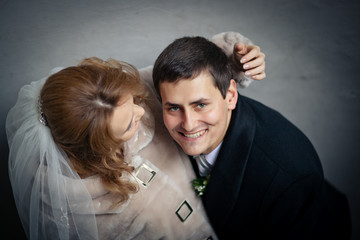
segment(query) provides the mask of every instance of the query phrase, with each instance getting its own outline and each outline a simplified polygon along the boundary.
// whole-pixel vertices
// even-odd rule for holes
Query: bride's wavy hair
[[[42,110],[55,142],[68,156],[72,167],[83,178],[94,175],[99,175],[107,189],[119,196],[119,204],[127,200],[130,194],[138,190],[137,184],[121,178],[124,174],[133,172],[134,168],[125,162],[121,146],[123,142],[115,138],[110,130],[110,118],[117,104],[129,93],[133,95],[134,102],[138,104],[147,98],[147,91],[145,85],[141,82],[139,74],[135,67],[127,63],[110,59],[106,61],[94,57],[82,60],[78,66],[66,68],[52,75],[48,78],[41,91],[40,97],[42,104]]]

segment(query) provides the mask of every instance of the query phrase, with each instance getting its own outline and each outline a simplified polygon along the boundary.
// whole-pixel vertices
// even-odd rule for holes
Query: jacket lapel
[[[230,124],[211,174],[210,180],[203,198],[205,208],[212,225],[216,231],[221,231],[238,198],[248,159],[254,138],[255,133],[256,121],[255,115],[251,108],[244,101],[244,97],[239,96],[238,102],[235,110],[233,110]]]

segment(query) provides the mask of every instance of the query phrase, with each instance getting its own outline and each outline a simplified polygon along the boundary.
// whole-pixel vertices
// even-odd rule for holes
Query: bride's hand
[[[261,80],[266,77],[265,68],[265,54],[261,50],[259,46],[253,45],[247,45],[240,43],[235,43],[233,51],[233,63],[235,68],[245,71],[245,75],[250,77],[255,80]]]

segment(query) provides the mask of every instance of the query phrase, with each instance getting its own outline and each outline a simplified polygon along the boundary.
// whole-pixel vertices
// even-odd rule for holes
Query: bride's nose
[[[145,111],[144,108],[139,105],[135,105],[135,111],[136,115],[140,118],[144,115]]]

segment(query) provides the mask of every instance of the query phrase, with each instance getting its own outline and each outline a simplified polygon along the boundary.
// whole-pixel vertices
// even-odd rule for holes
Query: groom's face
[[[235,108],[237,97],[236,85],[233,79],[225,99],[223,97],[218,89],[215,85],[212,76],[206,71],[193,79],[183,79],[176,82],[164,82],[160,84],[160,92],[162,101],[163,115],[165,125],[173,139],[180,145],[186,154],[190,155],[205,154],[209,153],[217,147],[223,139],[229,124],[231,116],[231,111]]]

